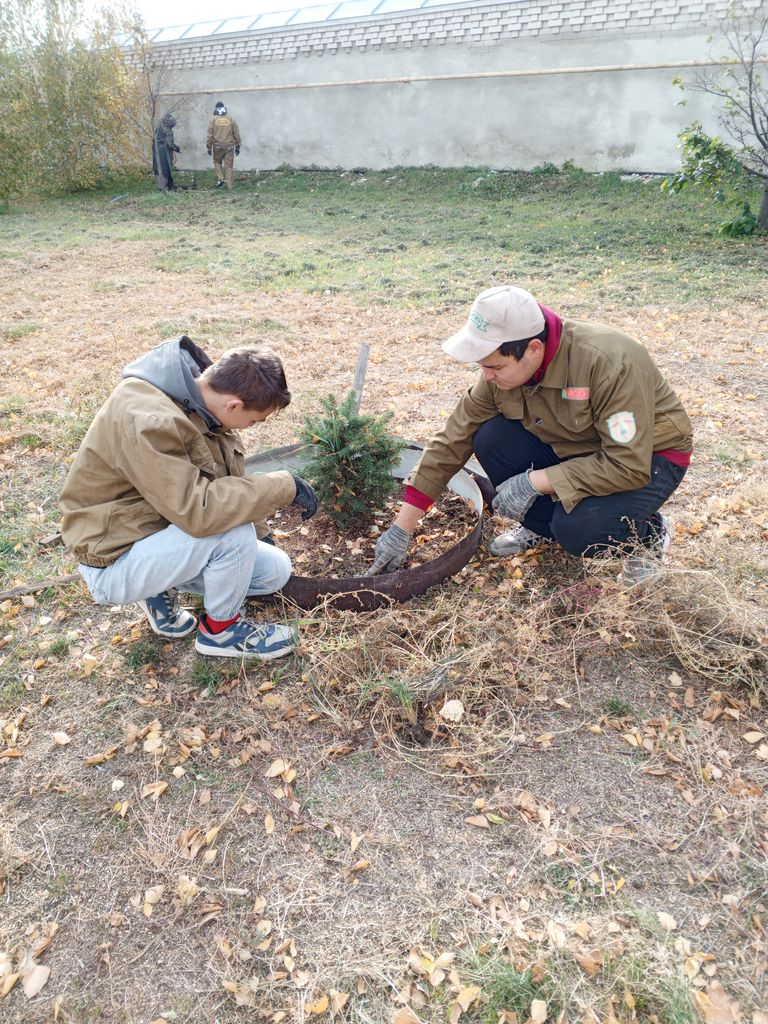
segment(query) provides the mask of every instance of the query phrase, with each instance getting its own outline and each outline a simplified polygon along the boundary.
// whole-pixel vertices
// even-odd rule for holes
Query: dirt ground
[[[617,309],[586,305],[561,312],[612,323],[645,342],[694,418],[696,454],[690,473],[669,506],[677,529],[668,575],[652,592],[630,595],[615,584],[615,566],[582,564],[553,549],[499,563],[482,551],[460,575],[409,605],[366,614],[255,605],[256,615],[298,619],[303,646],[290,662],[223,669],[200,663],[186,643],[158,644],[135,608],[95,608],[79,584],[1,603],[3,672],[18,671],[0,706],[0,1016],[6,1022],[200,1022],[346,1020],[368,1024],[452,1021],[643,1021],[765,1024],[768,908],[768,720],[763,696],[768,604],[768,319],[751,304],[715,316],[698,307]],[[68,256],[3,261],[2,321],[40,327],[5,339],[0,399],[27,403],[0,422],[3,509],[24,507],[33,533],[48,533],[68,455],[61,424],[96,410],[126,362],[179,327],[211,353],[265,337],[284,359],[295,401],[279,418],[249,432],[250,452],[293,441],[296,425],[320,394],[349,388],[360,342],[372,345],[363,410],[394,409],[397,433],[425,442],[473,378],[472,370],[443,358],[438,343],[459,327],[466,310],[359,308],[342,296],[255,293],[233,303],[207,278],[153,271],[153,243],[125,242]],[[38,576],[75,571],[61,548],[40,550]]]

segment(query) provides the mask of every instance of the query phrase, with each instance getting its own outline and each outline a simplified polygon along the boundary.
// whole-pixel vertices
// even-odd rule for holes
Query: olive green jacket
[[[63,541],[81,563],[100,568],[112,563],[134,543],[173,524],[194,537],[208,537],[249,522],[259,524],[293,501],[296,489],[291,473],[284,471],[244,477],[244,447],[237,431],[218,432],[212,429],[196,411],[185,412],[181,405],[149,382],[132,377],[121,382],[94,419],[74,459],[61,495]]]
[[[429,443],[407,482],[435,501],[453,474],[472,456],[473,436],[482,423],[501,414],[510,420],[520,420],[525,429],[550,446],[564,462],[547,469],[547,475],[567,513],[585,497],[638,489],[650,482],[652,453],[665,449],[686,452],[692,448],[692,428],[687,413],[644,347],[638,341],[606,325],[565,319],[558,348],[540,383],[504,391],[481,378],[465,393],[439,433]]]

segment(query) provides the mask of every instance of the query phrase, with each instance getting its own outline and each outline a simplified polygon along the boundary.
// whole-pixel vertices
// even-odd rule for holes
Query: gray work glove
[[[296,489],[296,495],[291,504],[299,506],[303,510],[301,516],[302,520],[306,520],[312,517],[318,509],[318,502],[316,494],[311,485],[304,479],[296,475],[292,474]]]
[[[212,150],[211,148],[207,148],[207,155],[210,156],[212,155]]]
[[[239,156],[240,154],[240,148],[238,145],[235,149],[235,156]]]
[[[379,538],[376,544],[374,562],[372,567],[364,574],[368,576],[376,575],[383,572],[393,572],[402,567],[405,561],[412,534],[393,523]]]
[[[530,483],[528,475],[529,470],[521,474],[511,477],[500,485],[492,502],[493,509],[506,517],[522,523],[526,514],[540,494]]]

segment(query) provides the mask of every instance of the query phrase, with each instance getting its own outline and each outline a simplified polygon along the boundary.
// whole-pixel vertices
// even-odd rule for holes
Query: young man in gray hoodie
[[[243,615],[245,597],[275,593],[287,582],[292,568],[288,556],[272,544],[266,521],[278,509],[295,503],[306,520],[317,510],[317,500],[310,484],[286,471],[246,477],[243,446],[238,431],[263,421],[291,402],[282,365],[277,357],[259,348],[242,348],[226,353],[215,363],[186,336],[161,344],[125,367],[122,380],[94,419],[72,463],[61,496],[63,540],[78,560],[79,570],[97,604],[139,604],[156,634],[173,639],[197,631],[195,650],[210,656],[271,659],[290,653],[297,641],[293,630],[281,624],[257,624]],[[205,610],[199,621],[178,602],[178,589],[203,595]]]

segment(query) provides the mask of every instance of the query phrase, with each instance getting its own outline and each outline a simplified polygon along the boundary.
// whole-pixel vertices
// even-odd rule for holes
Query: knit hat
[[[537,302],[529,292],[513,286],[500,286],[483,291],[473,303],[467,323],[463,328],[444,342],[442,348],[450,356],[460,362],[476,362],[488,356],[504,343],[532,338],[544,330],[545,322],[543,314]]]
[[[214,115],[225,115],[227,112],[225,105],[221,102],[217,102],[214,109]]]

